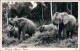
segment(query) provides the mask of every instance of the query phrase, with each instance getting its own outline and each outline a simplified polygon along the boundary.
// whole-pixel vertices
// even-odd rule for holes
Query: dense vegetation
[[[40,2],[36,2],[36,4],[37,6],[33,8],[33,4],[30,2],[17,2],[13,3],[12,1],[12,4],[9,4],[9,2],[5,3],[7,2],[3,2],[2,5],[2,23],[3,35],[2,39],[3,37],[3,47],[8,46],[10,46],[12,43],[12,47],[13,46],[18,44],[17,39],[12,38],[8,38],[6,34],[6,28],[8,20],[8,18],[11,18],[9,17],[14,18],[16,16],[21,17],[25,17],[34,21],[37,26],[39,26],[43,24],[49,24],[51,21],[51,12],[52,11],[52,14],[53,16],[55,12],[66,12],[75,16],[76,19],[78,19],[78,3],[76,2],[52,2],[52,5],[53,6],[51,6],[51,2],[42,2],[44,3]],[[70,39],[58,40],[57,38],[57,42],[55,39],[53,43],[53,40],[55,38],[51,37],[50,39],[47,39],[47,36],[53,36],[49,34],[52,34],[48,32],[45,33],[41,33],[43,34],[38,33],[34,35],[34,36],[29,39],[24,42],[26,43],[23,42],[22,44],[26,44],[26,47],[30,46],[31,44],[35,44],[32,46],[38,46],[39,44],[40,48],[42,45],[44,47],[45,45],[45,48],[47,43],[47,46],[52,47],[78,47],[77,35],[76,37],[75,35],[72,39],[68,38]],[[49,42],[48,44],[48,41],[52,41],[51,45]],[[46,38],[45,39],[45,40],[42,39]],[[52,7],[52,10],[51,9],[51,7]],[[54,31],[53,33],[55,33]],[[36,42],[33,42],[34,41]],[[46,42],[43,42],[44,41]]]

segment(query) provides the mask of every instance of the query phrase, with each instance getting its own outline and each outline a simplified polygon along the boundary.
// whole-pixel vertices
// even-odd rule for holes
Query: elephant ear
[[[53,15],[52,20],[54,24],[59,24],[61,19],[62,19],[62,18],[59,12],[57,12]]]
[[[52,20],[56,20],[54,19],[58,16],[59,12],[57,12],[53,15]]]
[[[62,14],[63,22],[63,24],[66,25],[69,21],[69,15],[66,13],[65,12],[63,16]]]
[[[25,25],[27,21],[26,21],[23,19],[18,19],[19,26],[21,27]]]

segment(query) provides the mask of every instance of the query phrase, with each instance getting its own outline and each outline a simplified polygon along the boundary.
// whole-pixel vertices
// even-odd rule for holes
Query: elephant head
[[[10,25],[13,25],[14,26],[16,21],[18,20],[18,16],[14,17],[16,18],[9,18],[9,21],[8,21]]]
[[[9,18],[9,21],[8,21],[10,25],[13,25],[14,27],[14,23],[13,18]]]
[[[14,18],[13,21],[14,21],[16,26],[18,27],[19,31],[19,35],[18,39],[20,40],[20,35],[22,34],[23,38],[23,40],[27,39],[25,38],[25,34],[29,34],[29,36],[31,36],[35,33],[36,29],[36,26],[33,21],[23,17],[19,18]],[[22,32],[22,33],[21,33],[21,32]]]
[[[53,16],[52,18],[53,24],[60,24],[62,22],[62,18],[59,12],[56,12]]]
[[[69,14],[65,12],[63,12],[59,14],[61,15],[63,24],[66,25],[70,20]]]
[[[53,16],[52,21],[53,19],[53,24],[59,24],[63,23],[65,26],[69,21],[69,17],[67,13],[65,12],[61,12],[63,13],[56,12]]]
[[[15,25],[21,27],[25,25],[27,21],[27,20],[24,19],[26,18],[14,18],[13,21]]]

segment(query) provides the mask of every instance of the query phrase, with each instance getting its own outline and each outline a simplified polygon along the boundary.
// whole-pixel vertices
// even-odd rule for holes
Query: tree
[[[51,10],[50,8],[51,14],[51,23],[52,21],[52,2],[50,2],[50,4]]]
[[[14,3],[16,4],[12,5],[11,9],[12,15],[11,13],[11,17],[13,17],[12,14],[14,14],[14,18],[16,14],[18,17],[26,16],[29,15],[30,11],[31,13],[31,9],[29,7],[33,5],[29,2],[16,2]]]

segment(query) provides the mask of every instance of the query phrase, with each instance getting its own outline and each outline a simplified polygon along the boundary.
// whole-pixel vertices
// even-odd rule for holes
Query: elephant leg
[[[61,33],[64,27],[63,23],[62,22],[59,26],[59,32],[60,38],[61,36],[62,38]]]
[[[10,37],[12,37],[14,33],[12,32],[14,31],[10,31]]]
[[[19,29],[18,40],[20,40],[21,30],[22,29]]]
[[[15,32],[14,34],[14,38],[17,38],[18,37],[18,33]]]
[[[60,39],[62,36],[61,35],[62,29],[59,28],[59,35]]]
[[[74,36],[74,31],[71,31],[70,37],[72,38],[73,34]]]
[[[19,28],[15,29],[14,33],[14,37],[17,38],[19,34],[19,29],[17,29]]]
[[[70,27],[72,28],[70,32],[71,33],[70,35],[71,39],[73,35],[74,37],[75,33],[75,26]]]
[[[66,34],[67,36],[68,39],[70,37],[69,32],[70,31],[65,32],[68,34]]]
[[[64,29],[63,27],[63,39],[66,38],[67,38],[67,33],[65,32],[67,32],[65,27]]]
[[[7,32],[7,36],[10,37],[10,32],[11,31]]]
[[[23,28],[22,33],[23,40],[27,39],[26,38],[25,36],[26,32]]]
[[[8,33],[7,36],[10,37],[10,33]]]
[[[33,34],[31,33],[29,33],[29,35],[31,38]]]

